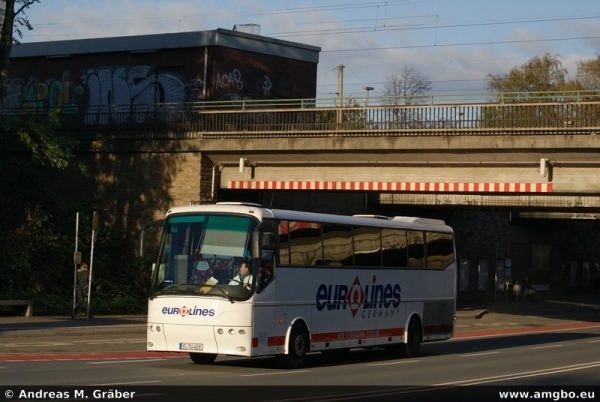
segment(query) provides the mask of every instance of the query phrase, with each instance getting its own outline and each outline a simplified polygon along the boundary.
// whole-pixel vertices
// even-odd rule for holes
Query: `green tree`
[[[559,56],[547,53],[541,57],[534,57],[519,67],[512,68],[509,73],[496,75],[490,73],[487,77],[488,81],[487,86],[489,91],[497,96],[503,96],[502,100],[497,98],[493,101],[527,101],[533,98],[539,98],[541,92],[551,100],[560,95],[556,94],[562,92],[568,88],[565,78],[567,74],[567,69],[563,68]]]
[[[573,120],[574,109],[559,103],[542,105],[538,103],[561,102],[567,100],[567,91],[574,89],[573,83],[566,81],[567,69],[563,68],[559,56],[546,53],[543,57],[534,57],[519,67],[512,68],[509,73],[496,75],[489,73],[487,86],[491,95],[491,102],[504,104],[504,106],[482,108],[482,126],[487,128],[496,127],[555,127],[562,126]],[[530,106],[525,107],[521,105],[514,107],[509,104],[517,102],[533,102]]]
[[[577,68],[576,81],[580,88],[584,90],[600,90],[600,55],[597,55],[596,59],[585,61],[577,61]]]
[[[45,118],[36,118],[28,116],[21,120],[16,116],[8,116],[4,114],[2,118],[2,126],[5,136],[15,135],[16,139],[31,152],[34,162],[44,165],[48,164],[53,167],[65,169],[75,157],[74,150],[78,142],[71,137],[57,134],[57,130],[60,126],[58,119],[60,110],[54,110]],[[40,3],[40,0],[6,0],[5,16],[1,31],[0,42],[0,111],[3,111],[10,61],[10,57],[13,44],[20,45],[19,40],[15,37],[15,33],[20,40],[23,36],[22,29],[34,29],[25,13],[33,3]],[[78,167],[83,174],[87,174],[87,167],[79,162]]]
[[[0,294],[0,299],[29,299],[42,308],[60,308],[69,302],[72,276],[65,268],[72,264],[72,238],[64,227],[64,213],[48,194],[44,193],[43,187],[39,181],[39,166],[49,165],[55,168],[66,168],[74,158],[74,150],[77,143],[73,138],[57,134],[59,127],[59,109],[46,116],[0,113],[0,135],[3,139],[3,148],[15,151],[25,147],[31,154],[31,162],[17,158],[0,158],[0,169],[4,173],[0,179],[0,206],[5,213],[0,216]],[[12,47],[23,37],[22,29],[33,29],[24,11],[41,0],[6,0],[4,18],[0,39],[0,112],[3,108]],[[80,171],[85,172],[85,165],[79,164]]]

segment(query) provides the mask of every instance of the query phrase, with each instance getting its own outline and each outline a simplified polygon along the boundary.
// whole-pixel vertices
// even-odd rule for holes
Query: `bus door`
[[[276,353],[277,346],[282,347],[284,340],[280,342],[281,334],[275,332],[283,326],[279,322],[285,315],[282,306],[278,306],[275,299],[275,285],[274,281],[276,272],[275,253],[275,238],[274,231],[267,225],[263,223],[254,231],[252,250],[253,269],[255,280],[254,315],[254,336],[258,341],[253,354],[259,355]]]

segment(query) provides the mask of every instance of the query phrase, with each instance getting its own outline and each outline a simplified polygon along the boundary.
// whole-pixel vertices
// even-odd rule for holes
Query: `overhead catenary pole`
[[[343,105],[343,70],[345,67],[342,63],[337,66],[338,70],[338,92],[337,90],[338,98],[337,106],[341,108]],[[340,126],[342,122],[342,112],[343,111],[339,110],[337,116],[337,122]]]

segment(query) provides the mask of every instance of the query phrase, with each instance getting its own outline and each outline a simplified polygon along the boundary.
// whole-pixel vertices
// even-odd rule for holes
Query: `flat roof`
[[[24,43],[12,46],[11,58],[40,57],[57,58],[85,54],[115,52],[122,52],[141,53],[169,49],[216,46],[230,48],[315,63],[319,61],[320,47],[276,39],[263,36],[219,28],[211,31],[201,31],[130,36],[39,42]]]

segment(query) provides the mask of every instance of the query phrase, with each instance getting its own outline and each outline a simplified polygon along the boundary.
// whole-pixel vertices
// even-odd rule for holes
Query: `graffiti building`
[[[178,108],[187,102],[251,99],[292,99],[316,97],[317,64],[321,48],[232,30],[218,29],[210,31],[175,33],[121,37],[29,43],[13,46],[12,50],[4,113],[44,113],[57,108],[64,114],[82,114],[90,123],[96,119],[114,113],[113,119],[127,119],[127,114],[142,111],[148,108]]]

